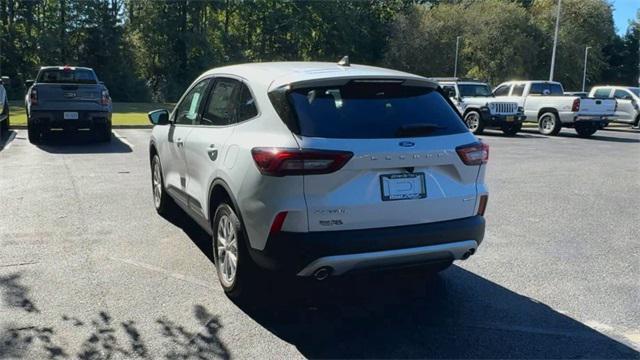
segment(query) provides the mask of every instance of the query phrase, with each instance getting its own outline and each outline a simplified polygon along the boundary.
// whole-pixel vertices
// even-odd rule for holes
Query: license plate
[[[507,116],[506,119],[507,122],[513,122],[514,120],[514,116]]]
[[[77,120],[79,117],[78,112],[64,112],[64,119],[67,120]]]
[[[426,198],[426,194],[425,177],[424,173],[403,173],[399,174],[386,174],[380,176],[382,199],[383,201],[402,200]]]

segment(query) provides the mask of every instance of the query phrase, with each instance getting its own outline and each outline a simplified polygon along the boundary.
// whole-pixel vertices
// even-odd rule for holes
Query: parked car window
[[[525,84],[515,84],[512,91],[512,96],[522,96],[524,92]]]
[[[504,84],[506,85],[502,85],[495,89],[494,94],[496,96],[508,96],[511,85],[509,84]]]
[[[529,93],[531,95],[557,96],[565,95],[561,85],[556,83],[532,83]]]
[[[640,97],[640,88],[628,88],[629,90],[630,91],[635,94],[635,95]]]
[[[64,69],[44,69],[40,71],[37,80],[38,83],[52,83],[75,84],[97,84],[97,79],[93,71],[86,69],[62,68]]]
[[[594,97],[597,98],[608,98],[610,97],[611,89],[609,88],[598,88],[594,93]]]
[[[255,100],[252,95],[249,89],[245,84],[241,83],[240,95],[239,100],[237,107],[237,120],[238,122],[250,119],[258,115],[258,111]]]
[[[631,100],[632,99],[631,94],[624,90],[619,90],[619,89],[614,91],[614,98],[619,99]]]
[[[176,124],[193,125],[197,123],[199,111],[209,83],[209,79],[202,81],[193,87],[183,99],[176,111]]]
[[[211,92],[207,103],[206,110],[203,115],[202,122],[203,125],[210,125],[221,126],[233,124],[236,120],[236,110],[239,93],[241,87],[241,83],[234,79],[224,78],[218,78],[215,82],[214,86]]]
[[[462,97],[489,97],[492,95],[491,90],[488,85],[484,84],[460,84],[459,89]]]
[[[352,82],[345,85],[332,87],[313,87],[293,90],[289,96],[297,116],[300,135],[312,137],[335,138],[394,138],[406,136],[409,131],[415,136],[435,136],[462,133],[468,131],[455,110],[436,89],[404,85],[400,83]]]
[[[455,86],[451,85],[444,85],[443,87],[442,85],[443,93],[450,97],[456,97],[456,91]]]

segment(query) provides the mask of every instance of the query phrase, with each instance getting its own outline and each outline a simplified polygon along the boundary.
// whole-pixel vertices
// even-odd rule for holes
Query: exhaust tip
[[[476,250],[473,248],[471,248],[462,255],[461,259],[464,260],[468,259],[470,256],[474,254]]]
[[[330,276],[333,269],[330,267],[325,266],[318,269],[313,273],[313,276],[316,280],[321,281],[326,279]]]

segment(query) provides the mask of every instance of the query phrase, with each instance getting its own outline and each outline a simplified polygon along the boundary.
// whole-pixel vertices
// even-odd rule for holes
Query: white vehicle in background
[[[10,119],[8,99],[7,93],[5,87],[4,89],[4,84],[9,82],[9,78],[5,76],[0,77],[0,137],[4,136],[5,133],[7,133],[10,125]]]
[[[270,270],[320,280],[360,270],[412,266],[435,266],[437,271],[474,254],[483,239],[485,226],[484,213],[489,195],[483,179],[490,149],[467,130],[456,111],[435,82],[419,76],[387,69],[349,64],[345,58],[339,63],[295,62],[241,64],[210,70],[194,80],[172,112],[161,109],[148,114],[153,127],[149,148],[154,204],[159,214],[167,214],[178,205],[210,234],[218,278],[225,292],[232,297],[242,297],[255,284],[256,274]]]
[[[589,94],[589,97],[598,98],[616,99],[617,105],[614,118],[611,120],[614,122],[632,124],[637,128],[640,124],[640,87],[608,86],[596,86],[592,88]]]
[[[524,107],[524,113],[528,122],[537,122],[540,134],[549,135],[557,135],[563,127],[574,128],[580,137],[586,137],[591,136],[599,129],[607,125],[616,112],[616,101],[612,99],[602,99],[582,98],[578,96],[566,96],[562,86],[559,82],[547,81],[510,81],[498,85],[493,92],[498,99],[507,97],[517,99],[519,106]]]
[[[481,134],[485,128],[497,128],[502,130],[504,134],[510,136],[514,135],[521,130],[522,124],[525,118],[522,107],[518,106],[517,101],[505,99],[498,101],[493,95],[489,85],[481,81],[456,78],[431,78],[440,84],[445,94],[447,94],[462,116],[465,123],[472,133],[477,134]]]

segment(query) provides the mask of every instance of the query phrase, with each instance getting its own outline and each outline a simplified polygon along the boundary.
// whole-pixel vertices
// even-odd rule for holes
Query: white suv
[[[220,283],[229,296],[238,297],[245,293],[259,271],[267,269],[320,280],[357,270],[396,266],[431,265],[440,270],[473,254],[483,238],[485,223],[483,215],[489,197],[483,181],[489,148],[469,132],[451,103],[436,83],[415,75],[381,68],[348,64],[344,61],[338,64],[305,62],[261,63],[238,65],[214,69],[203,74],[190,86],[173,111],[158,110],[148,114],[154,126],[150,143],[153,194],[156,210],[162,214],[173,210],[177,204],[212,235],[214,257]]]

